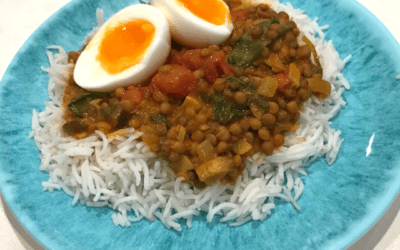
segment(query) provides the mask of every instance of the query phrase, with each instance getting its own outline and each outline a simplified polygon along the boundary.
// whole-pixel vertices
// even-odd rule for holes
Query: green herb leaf
[[[252,98],[252,101],[258,106],[264,110],[268,110],[270,107],[269,103],[265,101],[262,97],[258,95],[254,95]]]
[[[156,115],[151,117],[151,118],[153,121],[154,122],[158,124],[162,124],[162,123],[166,124],[166,125],[169,129],[171,126],[171,125],[163,115],[159,114]]]
[[[231,54],[228,58],[228,63],[234,66],[242,68],[245,68],[251,65],[257,58],[262,52],[265,47],[265,45],[261,42],[263,41],[253,41],[250,35],[244,35],[238,39],[236,44]]]
[[[67,106],[68,109],[78,117],[82,117],[89,107],[89,103],[94,100],[97,99],[104,99],[108,97],[108,94],[104,93],[91,92],[88,92],[81,94],[73,98]]]
[[[264,31],[264,33],[267,33],[269,29],[270,25],[274,24],[275,23],[280,23],[279,19],[275,17],[271,17],[269,20],[259,23],[258,26],[260,26]]]
[[[236,77],[230,77],[226,79],[228,80],[226,81],[238,83],[240,87],[240,89],[244,91],[248,91],[252,93],[256,91],[256,87],[250,84],[250,82],[244,80],[244,79]]]
[[[282,28],[283,29],[279,32],[278,37],[280,37],[284,35],[288,32],[294,28],[290,26],[288,26],[281,24]]]
[[[214,120],[221,124],[224,124],[226,119],[225,120],[225,116],[227,111],[227,106],[228,106],[224,97],[222,94],[215,94],[213,100],[213,112]]]
[[[214,120],[218,122],[219,124],[224,125],[243,116],[251,113],[251,111],[247,105],[238,105],[238,104],[226,101],[223,95],[221,94],[216,94],[215,96],[214,94],[213,112]]]
[[[226,122],[230,122],[238,119],[246,115],[251,114],[251,111],[249,106],[247,105],[240,105],[235,103],[231,103],[229,107],[228,117],[228,121]]]

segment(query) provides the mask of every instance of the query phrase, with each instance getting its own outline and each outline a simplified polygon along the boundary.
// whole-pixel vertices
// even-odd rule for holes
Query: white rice
[[[31,135],[40,151],[41,170],[49,173],[49,180],[42,183],[44,191],[62,190],[72,198],[71,204],[75,206],[78,201],[83,205],[95,207],[108,207],[116,211],[111,217],[115,226],[129,227],[132,223],[146,218],[151,221],[158,219],[167,227],[180,231],[182,227],[180,219],[186,220],[186,227],[192,227],[192,219],[203,211],[207,212],[207,221],[211,222],[217,214],[220,222],[228,222],[232,226],[241,225],[251,220],[265,220],[275,207],[274,200],[283,199],[292,204],[296,209],[301,209],[297,203],[304,189],[304,183],[299,176],[306,175],[306,166],[319,157],[324,155],[328,164],[332,164],[336,158],[343,140],[340,136],[341,132],[329,127],[330,121],[346,103],[341,96],[344,90],[351,87],[340,72],[351,57],[342,60],[330,41],[323,41],[326,26],[320,27],[315,20],[311,20],[300,10],[293,9],[291,5],[282,5],[277,1],[271,1],[275,11],[285,11],[293,18],[302,32],[313,42],[319,55],[324,73],[324,79],[330,82],[332,86],[331,96],[323,101],[313,97],[308,100],[301,114],[299,129],[287,135],[286,144],[269,157],[257,154],[247,160],[246,168],[235,184],[223,186],[218,184],[200,190],[183,183],[171,172],[166,164],[156,158],[146,145],[138,140],[141,133],[127,128],[125,135],[110,139],[101,132],[97,131],[89,137],[82,140],[62,136],[63,112],[62,101],[64,84],[70,75],[73,65],[69,64],[67,54],[60,46],[50,46],[49,50],[58,50],[55,54],[47,52],[50,64],[50,68],[43,68],[50,76],[48,87],[50,101],[45,101],[46,109],[41,112],[33,111]],[[103,22],[103,10],[97,10],[99,27]],[[96,33],[97,27],[88,37],[84,44]],[[320,39],[316,38],[317,33]]]

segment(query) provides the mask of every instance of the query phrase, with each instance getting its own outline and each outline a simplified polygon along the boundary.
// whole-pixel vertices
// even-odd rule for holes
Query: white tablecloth
[[[68,0],[0,0],[0,76],[3,75],[8,65],[20,47],[33,31],[43,22],[58,9],[70,1]],[[366,249],[370,249],[381,250],[385,249],[394,250],[400,249],[400,199],[398,197],[391,207],[373,228],[363,237],[350,248],[351,250]],[[0,200],[0,248],[16,250],[36,249],[41,248],[23,229],[13,217],[3,200]],[[399,43],[400,41],[400,0],[357,0],[362,4],[380,19],[392,33]]]

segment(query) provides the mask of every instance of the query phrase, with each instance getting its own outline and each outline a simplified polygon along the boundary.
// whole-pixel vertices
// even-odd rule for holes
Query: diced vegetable
[[[154,88],[159,90],[164,94],[170,97],[183,98],[191,94],[191,93],[195,93],[197,80],[194,74],[188,69],[180,65],[176,65],[174,64],[172,69],[168,74],[158,72],[152,79],[151,84]]]
[[[287,71],[287,66],[282,63],[277,54],[273,53],[271,53],[266,62],[268,66],[270,66],[271,67],[273,72],[276,73]]]
[[[179,178],[183,178],[185,179],[181,182],[183,183],[187,183],[185,182],[189,181],[189,176],[187,172],[180,172],[176,174],[176,177]]]
[[[193,107],[196,112],[199,111],[202,105],[202,102],[197,97],[193,96],[187,96],[185,99],[184,103],[182,105],[183,108],[192,107]]]
[[[317,66],[321,68],[321,64],[320,64],[318,55],[314,46],[310,40],[305,36],[303,36],[302,41],[306,43],[310,48],[313,55],[313,58]]]
[[[275,76],[275,77],[278,83],[278,86],[277,91],[283,92],[288,88],[290,87],[290,83],[289,81],[288,74],[282,73]]]
[[[145,92],[145,88],[137,87],[130,87],[129,89],[125,90],[121,100],[128,100],[132,102],[133,104],[137,106],[141,104],[144,98]]]
[[[232,158],[221,156],[222,157],[217,157],[202,164],[198,166],[195,170],[200,180],[200,181],[204,182],[208,185],[212,185],[214,183],[219,180],[231,171],[234,167],[234,163]]]
[[[319,93],[318,98],[323,99],[327,98],[330,95],[331,91],[331,87],[330,83],[322,79],[318,78],[309,78],[308,81],[308,85],[310,89],[314,92]]]
[[[186,130],[183,126],[179,125],[178,124],[179,128],[179,132],[177,138],[178,141],[183,142],[185,138],[186,132]]]
[[[201,161],[204,162],[208,160],[213,157],[214,152],[214,148],[209,140],[205,140],[200,144],[199,144],[196,150],[197,154],[198,154]]]
[[[233,10],[229,13],[231,14],[231,19],[233,23],[239,22],[247,20],[250,13],[248,9],[235,9],[237,10]]]
[[[202,49],[195,49],[193,50],[189,50],[183,53],[181,57],[181,61],[182,65],[193,71],[200,70],[200,69],[204,71],[204,75],[209,84],[212,84],[219,78],[223,75],[229,75],[232,73],[232,69],[230,65],[225,61],[225,55],[223,51],[211,51],[210,56],[202,56],[201,53]]]
[[[276,78],[268,76],[263,79],[263,81],[257,90],[257,93],[263,96],[268,97],[273,97],[275,94],[278,87],[278,82]]]
[[[193,164],[190,160],[186,155],[183,155],[181,158],[180,166],[180,170],[186,172],[195,168]]]
[[[247,152],[252,149],[252,145],[250,144],[245,140],[240,140],[236,145],[236,147],[234,149],[235,153],[241,155],[245,154]]]
[[[291,82],[292,86],[296,87],[297,89],[300,85],[300,81],[301,73],[300,71],[294,63],[291,63],[289,66],[289,73],[288,77],[290,82]]]

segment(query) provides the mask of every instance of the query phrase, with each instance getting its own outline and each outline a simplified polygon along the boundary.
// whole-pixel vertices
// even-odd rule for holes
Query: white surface
[[[0,0],[0,76],[3,75],[8,65],[18,50],[33,31],[51,15],[57,10],[71,0]],[[400,198],[398,197],[391,207],[372,229],[348,250],[366,249],[385,250],[395,250],[400,249]],[[23,229],[13,217],[3,200],[0,200],[0,248],[13,250],[40,249],[40,247]],[[399,43],[400,41],[400,18],[399,20],[400,0],[357,0],[362,4],[381,20],[392,33]]]

